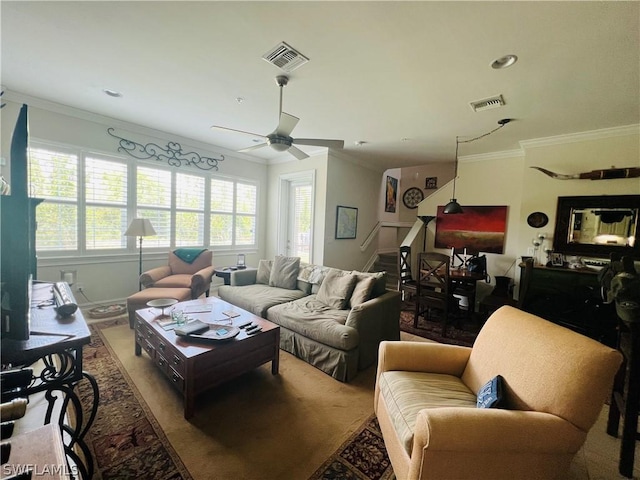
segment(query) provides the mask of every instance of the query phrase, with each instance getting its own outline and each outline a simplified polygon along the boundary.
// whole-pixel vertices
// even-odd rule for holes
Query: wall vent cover
[[[497,95],[492,97],[480,100],[470,102],[471,108],[476,112],[501,107],[505,105],[502,95]]]
[[[282,42],[262,56],[263,59],[279,68],[285,72],[290,72],[298,68],[309,61],[309,59],[284,42]]]

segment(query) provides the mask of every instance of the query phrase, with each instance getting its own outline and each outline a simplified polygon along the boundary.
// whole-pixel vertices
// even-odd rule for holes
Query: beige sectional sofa
[[[230,285],[220,286],[218,290],[219,298],[278,324],[281,328],[280,347],[341,381],[348,382],[361,370],[373,365],[377,359],[379,343],[384,340],[399,340],[400,292],[386,290],[386,274],[348,271],[309,264],[301,264],[290,257],[276,257],[273,261],[261,260],[257,270],[239,270],[232,273]]]

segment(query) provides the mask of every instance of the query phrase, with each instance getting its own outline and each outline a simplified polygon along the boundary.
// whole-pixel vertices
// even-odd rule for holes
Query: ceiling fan
[[[312,139],[306,138],[298,138],[294,139],[290,135],[300,119],[282,111],[282,107],[283,87],[287,85],[289,80],[287,76],[281,75],[276,77],[276,83],[280,88],[279,121],[278,125],[272,133],[265,135],[219,126],[213,125],[211,129],[230,131],[249,135],[264,138],[265,142],[239,150],[239,152],[247,152],[267,146],[271,146],[275,150],[279,152],[287,151],[295,157],[300,160],[310,157],[305,153],[293,145],[309,145],[341,149],[345,145],[343,140]]]

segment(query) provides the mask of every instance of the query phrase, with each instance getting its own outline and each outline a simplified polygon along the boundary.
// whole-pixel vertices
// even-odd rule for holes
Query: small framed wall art
[[[425,189],[429,190],[433,189],[437,189],[437,177],[426,177],[425,182]]]
[[[357,221],[358,209],[353,207],[337,206],[335,238],[338,239],[355,239],[357,230]]]

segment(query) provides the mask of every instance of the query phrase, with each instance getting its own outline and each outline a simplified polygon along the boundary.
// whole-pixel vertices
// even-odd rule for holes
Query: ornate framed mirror
[[[640,232],[640,195],[613,195],[609,196],[585,196],[559,197],[558,199],[553,246],[554,251],[568,254],[608,258],[612,252],[640,257],[640,240],[638,236]]]

